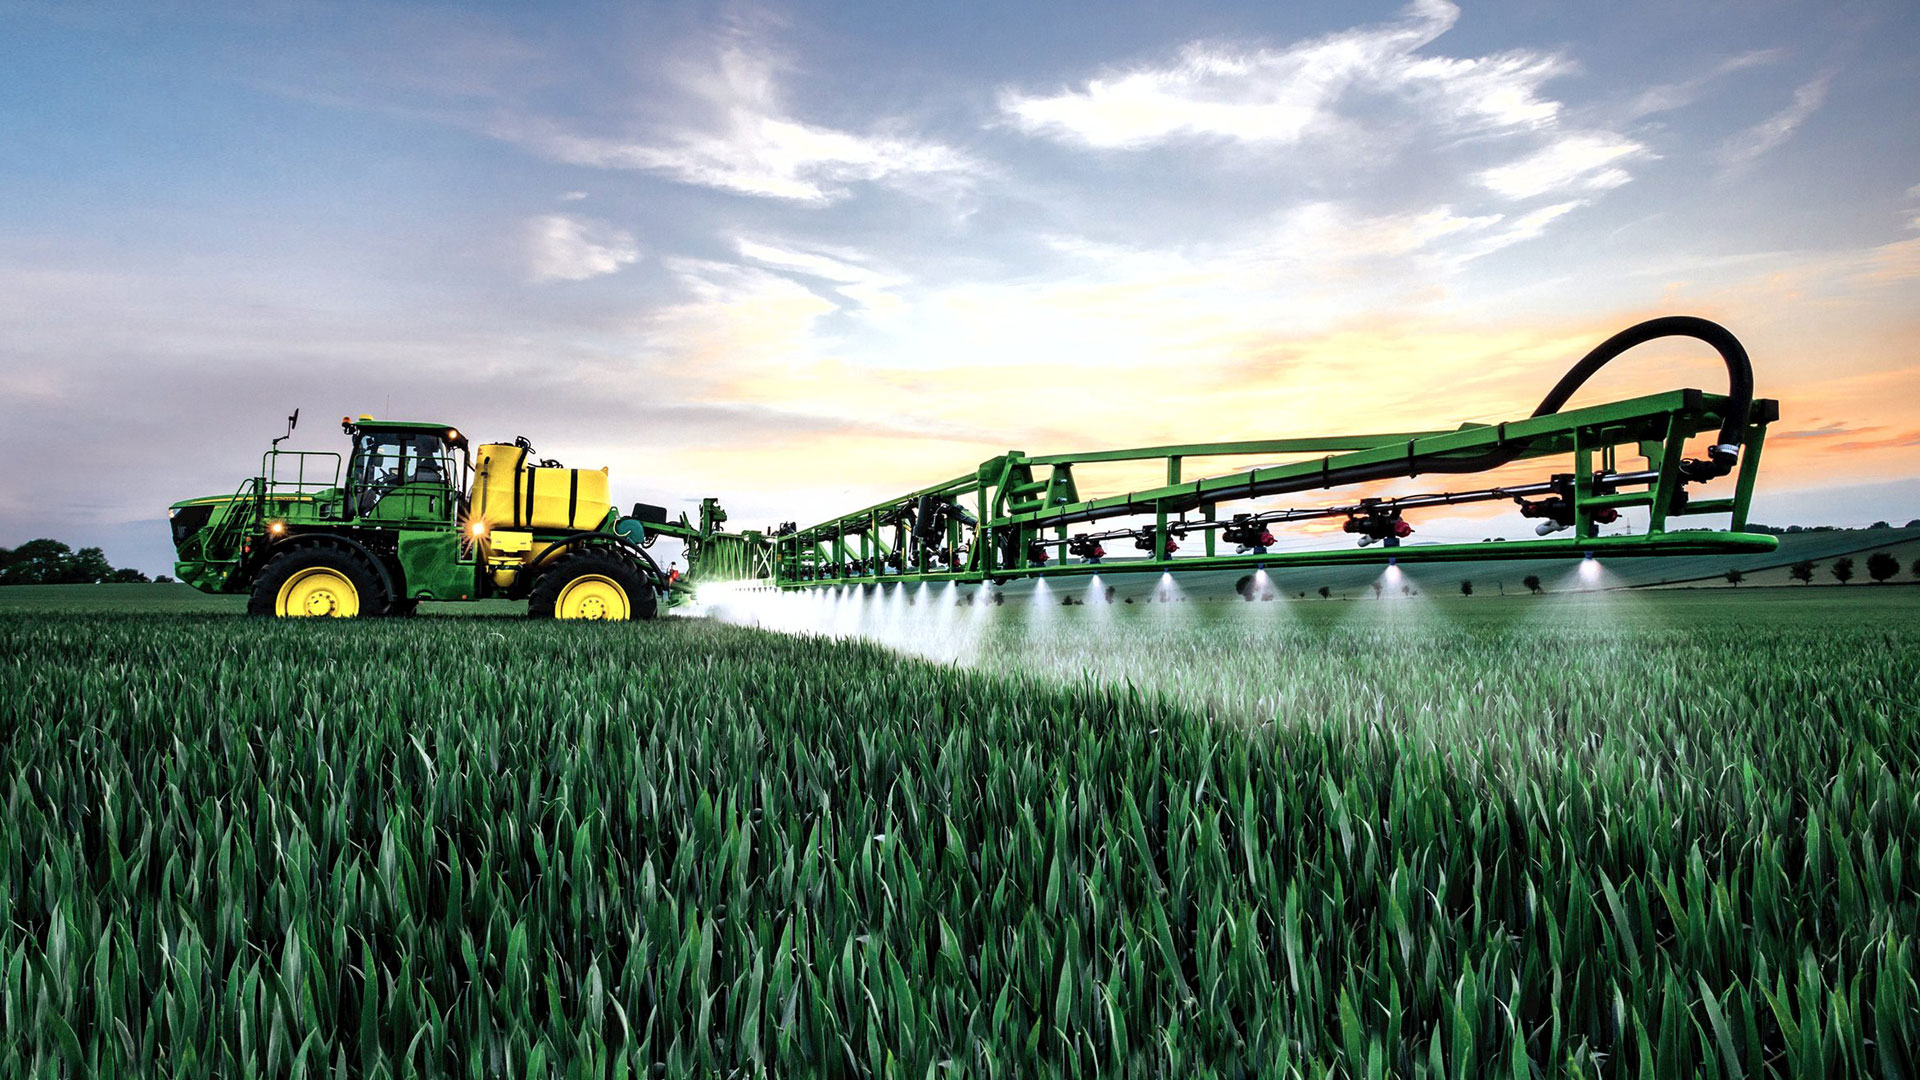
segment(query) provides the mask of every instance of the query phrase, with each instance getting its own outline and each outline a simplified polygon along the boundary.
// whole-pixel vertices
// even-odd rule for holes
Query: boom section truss
[[[1767,425],[1779,415],[1776,401],[1755,400],[1729,494],[1695,499],[1683,460],[1688,440],[1721,427],[1728,398],[1690,388],[1495,424],[1467,424],[1452,430],[1202,443],[1032,456],[1014,450],[981,463],[976,471],[803,529],[788,525],[772,531],[770,557],[755,566],[748,580],[785,588],[884,582],[982,582],[1034,577],[1242,567],[1533,558],[1751,553],[1772,550],[1775,537],[1744,532]],[[1404,510],[1498,500],[1514,500],[1565,535],[1504,543],[1400,544],[1241,553],[1228,541],[1274,524],[1341,517],[1356,522],[1397,522]],[[1080,498],[1075,467],[1152,460],[1164,464],[1164,484],[1099,498]],[[1571,472],[1477,488],[1462,487],[1460,477],[1554,457],[1571,458]],[[1309,495],[1427,475],[1443,475],[1454,489],[1389,497]],[[1302,459],[1185,479],[1186,460],[1294,456]],[[1646,511],[1646,529],[1629,535],[1601,535],[1600,528],[1630,507]],[[1725,514],[1726,530],[1673,529],[1676,519]],[[1103,542],[1126,540],[1127,554],[1107,558]],[[1298,494],[1297,505],[1272,506],[1272,498]]]

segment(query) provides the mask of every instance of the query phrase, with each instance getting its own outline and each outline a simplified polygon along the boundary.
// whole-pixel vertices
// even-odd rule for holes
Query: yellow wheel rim
[[[281,587],[276,598],[275,615],[282,617],[353,617],[359,614],[360,600],[353,582],[339,571],[324,567],[313,567],[295,573]]]
[[[561,591],[556,601],[555,616],[562,619],[625,620],[630,619],[630,605],[626,592],[618,583],[607,577],[599,575],[584,575],[568,583]]]

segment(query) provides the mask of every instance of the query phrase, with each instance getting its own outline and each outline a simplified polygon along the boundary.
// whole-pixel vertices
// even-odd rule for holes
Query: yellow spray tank
[[[529,449],[516,444],[481,444],[476,451],[471,500],[471,520],[485,526],[480,532],[481,554],[497,586],[509,587],[525,563],[534,555],[532,529],[579,531],[598,530],[612,511],[608,469],[574,469],[529,465]]]

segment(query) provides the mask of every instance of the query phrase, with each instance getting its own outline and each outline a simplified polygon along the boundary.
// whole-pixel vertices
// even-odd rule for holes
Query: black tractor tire
[[[358,595],[358,615],[362,617],[380,615],[388,610],[390,602],[378,571],[362,556],[347,547],[322,541],[315,543],[303,543],[271,558],[254,581],[248,604],[248,615],[270,617],[276,616],[276,597],[289,579],[306,570],[320,568],[335,571],[350,581]]]
[[[586,549],[564,556],[537,578],[529,594],[529,617],[537,619],[555,619],[557,602],[566,587],[582,577],[601,576],[614,582],[626,593],[630,610],[629,618],[639,620],[653,619],[657,616],[658,600],[651,579],[629,560],[607,551]]]
[[[416,615],[420,601],[416,599],[396,599],[389,604],[384,614],[389,617],[411,617]]]

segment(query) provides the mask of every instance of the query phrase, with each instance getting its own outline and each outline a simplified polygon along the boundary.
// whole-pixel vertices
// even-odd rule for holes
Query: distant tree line
[[[1862,529],[1849,527],[1826,525],[1803,526],[1795,525],[1780,527],[1754,523],[1750,523],[1745,526],[1745,531],[1776,535],[1791,535],[1805,533],[1819,533],[1881,530],[1893,528],[1889,521],[1877,521]],[[1908,521],[1903,528],[1920,528],[1920,518]]]
[[[1876,552],[1866,559],[1866,571],[1874,583],[1882,583],[1891,580],[1901,572],[1901,564],[1898,557],[1888,552]],[[1835,560],[1829,568],[1830,575],[1840,584],[1845,585],[1855,576],[1855,560],[1850,557],[1843,557]],[[1802,560],[1789,566],[1789,576],[1803,584],[1811,584],[1818,567],[1813,560]],[[1911,568],[1912,577],[1920,578],[1920,559],[1916,559]]]
[[[130,568],[113,568],[100,547],[86,547],[75,551],[66,544],[53,539],[41,538],[28,541],[13,549],[0,548],[0,585],[90,584],[97,583],[142,583],[150,580],[143,572]],[[160,580],[171,580],[163,575]]]

